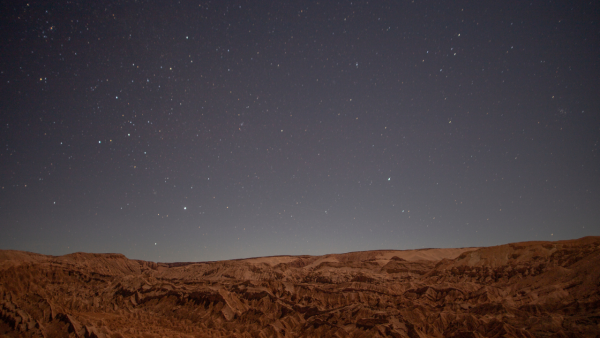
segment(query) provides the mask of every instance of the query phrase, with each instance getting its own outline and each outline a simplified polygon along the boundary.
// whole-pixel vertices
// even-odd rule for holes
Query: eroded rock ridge
[[[433,249],[406,251],[373,251],[321,256],[285,256],[202,263],[157,263],[127,259],[124,255],[78,253],[57,257],[14,251],[0,251],[0,337],[349,337],[600,337],[600,237],[586,237],[578,240],[551,242],[525,242],[485,248]]]

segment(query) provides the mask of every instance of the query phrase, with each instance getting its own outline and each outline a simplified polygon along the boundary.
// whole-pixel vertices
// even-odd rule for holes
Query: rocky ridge
[[[78,253],[56,257],[16,251],[0,250],[0,337],[365,337],[600,337],[600,237],[586,237],[578,240],[551,242],[524,242],[484,248],[430,249],[403,251],[384,250],[320,256],[284,256],[201,263],[158,263],[127,259],[124,255]]]

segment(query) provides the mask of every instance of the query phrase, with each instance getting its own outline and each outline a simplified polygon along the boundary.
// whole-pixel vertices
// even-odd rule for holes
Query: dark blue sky
[[[484,246],[530,240],[560,240],[600,234],[600,163],[598,155],[600,136],[600,3],[585,1],[463,1],[452,3],[428,1],[278,2],[254,1],[223,1],[207,2],[103,1],[85,2],[43,1],[3,3],[1,11],[0,102],[1,141],[0,248],[59,255],[77,251],[122,253],[131,258],[158,261],[201,261],[284,254],[321,254],[362,250]]]

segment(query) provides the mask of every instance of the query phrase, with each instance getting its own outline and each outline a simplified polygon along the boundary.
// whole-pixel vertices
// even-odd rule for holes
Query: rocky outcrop
[[[587,237],[578,240],[554,242],[525,242],[485,248],[433,249],[406,251],[373,251],[321,256],[280,256],[216,262],[188,263],[157,263],[126,259],[123,255],[79,253],[57,257],[14,251],[0,251],[0,336],[16,337],[283,337],[600,337],[600,237]]]

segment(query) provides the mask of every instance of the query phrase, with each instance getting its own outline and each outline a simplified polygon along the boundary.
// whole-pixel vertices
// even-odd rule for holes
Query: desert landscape
[[[129,259],[119,254],[76,253],[57,257],[26,252],[5,250],[0,251],[0,337],[326,337],[600,337],[600,237],[585,237],[577,240],[550,242],[526,242],[479,248],[366,251],[318,256],[281,256],[210,262],[184,263],[158,263]]]

